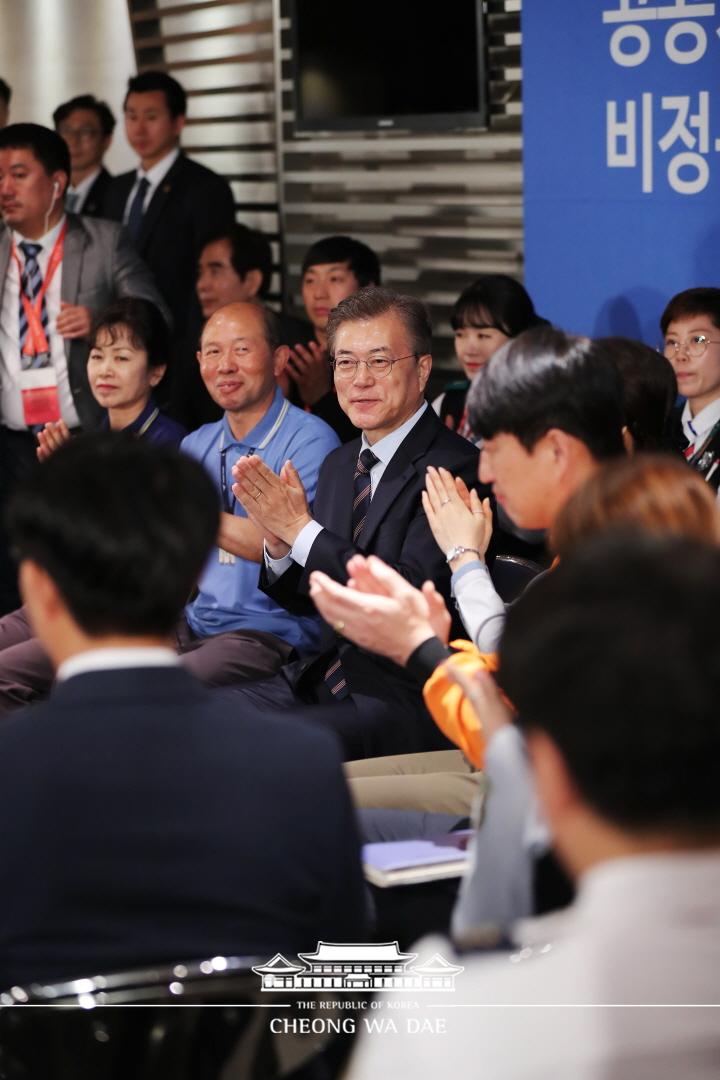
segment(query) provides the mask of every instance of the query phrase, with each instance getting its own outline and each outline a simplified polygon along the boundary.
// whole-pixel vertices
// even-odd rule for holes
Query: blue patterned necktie
[[[146,177],[142,177],[139,182],[133,199],[131,205],[126,226],[133,241],[137,241],[143,220],[145,196],[150,185]]]
[[[369,449],[365,449],[360,454],[357,462],[353,480],[354,492],[352,511],[352,540],[354,544],[359,537],[365,524],[371,493],[370,471],[379,460],[375,454]],[[341,700],[349,695],[341,660],[338,655],[325,672],[324,681],[330,692],[336,700]]]
[[[28,322],[22,300],[23,293],[34,304],[42,288],[43,278],[37,259],[38,254],[42,248],[41,244],[28,241],[23,241],[18,245],[24,256],[25,262],[20,281],[19,316],[19,341],[22,369],[45,366],[49,361],[49,356],[32,356],[23,354],[23,349],[26,343],[28,334]],[[43,296],[41,308],[41,321],[43,329],[47,336],[48,318],[45,298]]]

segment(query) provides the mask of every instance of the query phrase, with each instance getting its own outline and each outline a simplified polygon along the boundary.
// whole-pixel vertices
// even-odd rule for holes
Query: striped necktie
[[[33,303],[37,298],[43,285],[43,277],[36,257],[42,248],[41,244],[28,241],[20,241],[19,248],[23,253],[25,261],[20,283],[19,312],[19,343],[21,359],[21,365],[24,370],[33,367],[45,366],[50,358],[36,357],[24,354],[23,350],[28,336],[28,323],[22,300],[23,293]],[[41,308],[41,320],[43,329],[47,335],[48,319],[45,296],[43,298]]]
[[[354,476],[354,494],[352,514],[352,538],[353,544],[357,541],[364,527],[371,496],[371,488],[370,471],[379,460],[375,454],[369,449],[365,449],[359,455]]]
[[[371,493],[370,471],[379,460],[371,450],[365,449],[360,454],[357,462],[353,480],[354,494],[352,513],[352,539],[354,544],[360,535],[365,524]],[[324,680],[327,687],[335,699],[341,700],[349,695],[341,660],[337,655],[325,672]]]

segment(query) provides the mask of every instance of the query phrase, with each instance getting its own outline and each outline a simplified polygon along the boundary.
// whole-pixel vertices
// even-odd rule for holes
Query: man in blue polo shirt
[[[321,464],[328,453],[339,445],[338,437],[324,421],[291,405],[282,395],[276,381],[288,361],[288,347],[278,345],[278,331],[273,314],[258,303],[233,303],[219,309],[204,326],[198,358],[202,378],[212,398],[225,410],[219,422],[206,425],[185,438],[180,448],[203,464],[217,485],[222,511],[218,544],[205,567],[195,599],[185,609],[185,621],[178,630],[178,645],[186,664],[207,684],[217,686],[275,673],[292,655],[315,651],[319,642],[321,622],[316,616],[293,616],[258,589],[259,564],[262,558],[262,535],[232,494],[232,469],[239,457],[256,453],[277,473],[290,458],[312,502]]]

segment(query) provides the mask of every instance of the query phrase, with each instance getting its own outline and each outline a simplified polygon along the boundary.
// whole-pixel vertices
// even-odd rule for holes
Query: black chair
[[[319,1016],[340,1018],[358,1013],[321,1008],[320,1002],[338,994],[312,994],[319,1010],[311,1013],[297,1007],[298,991],[264,993],[253,966],[268,961],[263,958],[216,957],[210,960],[147,968],[55,983],[38,983],[0,993],[0,1077],[5,1080],[137,1080],[238,1080],[332,1080],[348,1057],[352,1036],[340,1029],[340,1034],[273,1032],[269,1023],[274,1016],[287,1020]],[[342,992],[344,1002],[368,996]],[[148,1008],[106,1008],[106,1006],[152,1006]],[[13,1006],[47,1006],[30,1010]],[[177,1003],[196,1007],[176,1009]]]
[[[490,576],[497,593],[505,603],[512,603],[535,577],[543,571],[543,567],[534,561],[513,555],[497,555],[489,567]]]

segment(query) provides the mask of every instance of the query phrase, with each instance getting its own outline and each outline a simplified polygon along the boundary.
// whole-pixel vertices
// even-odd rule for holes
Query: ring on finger
[[[447,504],[451,501],[448,497],[445,498],[440,500],[440,505],[443,506]]]

